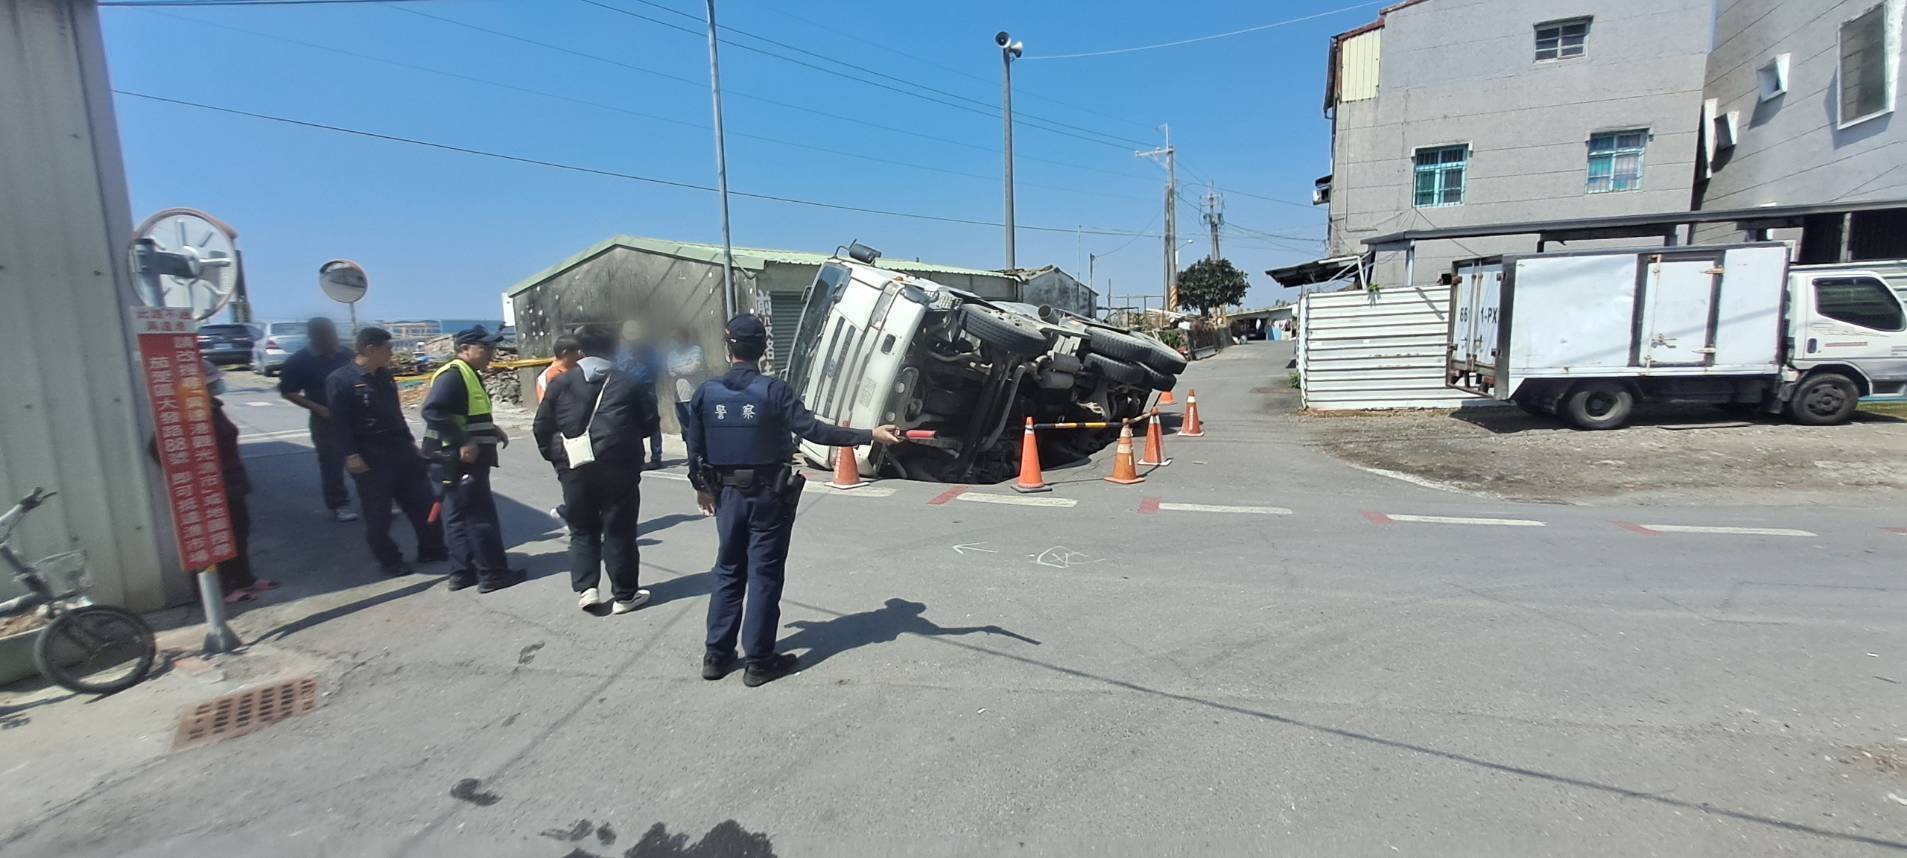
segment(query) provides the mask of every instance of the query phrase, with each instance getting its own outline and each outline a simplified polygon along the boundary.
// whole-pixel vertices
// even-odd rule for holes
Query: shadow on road
[[[833,656],[862,646],[893,642],[904,634],[933,637],[979,634],[994,634],[1039,646],[1040,641],[1007,630],[995,625],[954,627],[942,627],[925,618],[926,604],[890,597],[882,608],[858,613],[838,615],[832,619],[819,622],[799,620],[784,624],[799,631],[780,640],[779,647],[784,650],[806,650],[800,655],[803,669],[809,669]]]

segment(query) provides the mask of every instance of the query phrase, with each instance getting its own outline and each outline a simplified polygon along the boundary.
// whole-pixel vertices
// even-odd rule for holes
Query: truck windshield
[[[806,390],[813,354],[820,340],[826,318],[840,292],[851,279],[851,271],[840,263],[830,262],[823,265],[805,297],[792,348],[787,379],[798,393]]]

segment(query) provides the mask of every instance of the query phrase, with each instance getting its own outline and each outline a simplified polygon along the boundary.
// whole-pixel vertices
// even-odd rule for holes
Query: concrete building
[[[1723,209],[1869,202],[1907,197],[1907,124],[1895,118],[1902,39],[1902,0],[1737,0],[1719,6],[1714,20],[1714,46],[1707,63],[1702,179],[1696,183],[1698,208]],[[1795,240],[1797,261],[1811,263],[1907,258],[1907,209],[1816,214],[1787,226],[1747,235],[1730,223],[1698,229],[1697,240],[1707,242],[1766,237]]]
[[[1021,301],[1029,304],[1050,306],[1083,316],[1094,317],[1099,310],[1096,291],[1056,266],[1050,265],[1038,269],[1013,271],[1023,282]]]
[[[1709,0],[1410,0],[1384,9],[1376,21],[1332,38],[1324,111],[1333,123],[1332,172],[1318,182],[1315,199],[1330,206],[1327,257],[1360,256],[1364,239],[1388,233],[1476,224],[1688,210],[1692,204],[1710,20]],[[1433,283],[1459,260],[1535,249],[1529,238],[1424,243],[1413,261],[1393,252],[1376,252],[1365,275],[1378,286]]]

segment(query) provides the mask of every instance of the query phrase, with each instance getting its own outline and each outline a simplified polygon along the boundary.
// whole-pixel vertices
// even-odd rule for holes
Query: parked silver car
[[[260,323],[261,333],[255,340],[252,363],[254,370],[267,376],[276,376],[289,356],[305,348],[307,341],[306,323],[302,321],[282,321]]]

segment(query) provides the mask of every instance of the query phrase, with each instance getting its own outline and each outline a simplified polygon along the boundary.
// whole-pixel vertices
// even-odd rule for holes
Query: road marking
[[[839,489],[820,484],[819,488],[826,494],[833,496],[855,496],[867,498],[883,498],[893,496],[897,490],[892,487],[864,486],[851,489]]]
[[[1625,529],[1640,529],[1654,534],[1671,533],[1780,536],[1803,537],[1814,537],[1818,535],[1809,531],[1796,529],[1717,526],[1698,526],[1651,524],[1639,524]]]
[[[983,543],[958,544],[951,547],[958,554],[963,554],[968,552],[991,553],[999,553],[995,550],[983,547],[987,543]]]
[[[972,487],[964,485],[958,485],[952,487],[940,494],[934,497],[927,502],[930,505],[943,505],[960,496]]]
[[[276,403],[270,401],[254,400],[243,402],[244,405],[251,407],[269,407],[275,405]]]
[[[1890,528],[1883,528],[1884,531],[1900,535],[1907,536],[1907,527],[1894,527]]]
[[[1545,527],[1545,523],[1540,521],[1519,519],[1398,514],[1388,514],[1371,511],[1363,511],[1363,515],[1374,524],[1386,524],[1396,522],[1515,527]]]
[[[664,471],[653,471],[647,473],[647,477],[657,478],[681,482],[690,482],[690,478],[685,474],[681,474]]]
[[[1077,504],[1077,499],[1067,498],[1039,497],[1015,495],[1002,495],[982,493],[966,493],[961,493],[951,498],[962,501],[1021,506],[1057,508],[1070,508]]]
[[[1241,505],[1220,505],[1193,503],[1163,502],[1156,498],[1144,498],[1137,512],[1141,514],[1153,514],[1159,511],[1194,512],[1228,514],[1285,515],[1293,514],[1291,509],[1277,507]]]

